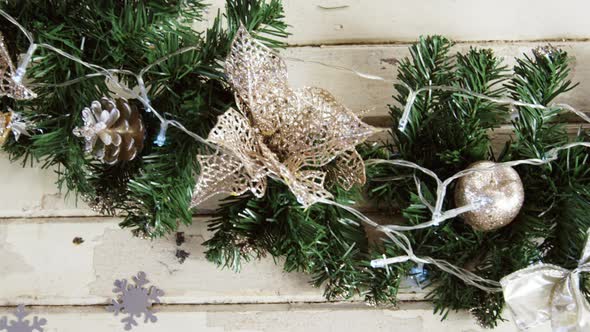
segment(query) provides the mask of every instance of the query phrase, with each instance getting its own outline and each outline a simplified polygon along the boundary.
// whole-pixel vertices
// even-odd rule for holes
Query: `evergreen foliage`
[[[418,95],[404,132],[396,129],[410,91],[433,85],[455,86],[492,97],[508,96],[524,102],[548,104],[576,86],[568,80],[570,57],[563,51],[547,47],[517,60],[513,74],[490,49],[471,49],[463,53],[451,54],[452,42],[442,36],[423,37],[410,48],[410,56],[400,63],[394,98],[398,105],[391,106],[392,132],[390,143],[368,144],[362,148],[365,158],[402,159],[419,164],[445,178],[480,160],[504,161],[531,158],[543,158],[550,149],[570,141],[588,141],[588,135],[582,129],[571,139],[560,119],[563,110],[516,107],[516,117],[511,117],[508,107],[459,93],[437,89]],[[171,58],[153,68],[145,76],[152,106],[167,117],[182,123],[190,130],[206,138],[218,116],[234,105],[234,96],[224,81],[222,63],[240,21],[262,41],[275,48],[284,46],[281,39],[287,35],[279,0],[228,0],[225,20],[219,16],[205,32],[195,32],[189,25],[202,18],[206,6],[201,0],[9,1],[1,6],[32,32],[38,42],[45,42],[105,68],[122,68],[137,72],[159,58],[187,46],[196,44],[200,48]],[[58,169],[58,183],[65,191],[80,196],[105,213],[123,215],[122,225],[152,238],[176,230],[180,223],[191,224],[193,215],[188,209],[198,167],[196,156],[208,150],[178,130],[169,129],[165,146],[147,144],[138,159],[107,166],[84,154],[82,140],[73,136],[72,129],[81,125],[80,111],[94,100],[113,94],[104,78],[91,78],[63,87],[37,86],[38,99],[18,103],[3,97],[0,109],[12,108],[37,122],[36,135],[3,145],[11,158]],[[376,270],[370,266],[371,259],[404,254],[400,249],[338,207],[316,204],[304,210],[284,184],[270,180],[264,198],[247,195],[225,199],[208,225],[214,236],[205,243],[207,259],[221,266],[238,270],[243,262],[270,254],[283,264],[284,270],[310,273],[314,285],[323,287],[328,300],[348,299],[359,295],[372,304],[394,304],[402,281],[416,272],[411,261]],[[541,260],[568,268],[575,268],[590,224],[590,173],[587,149],[577,148],[560,152],[558,161],[544,166],[517,166],[524,184],[526,199],[520,214],[511,224],[494,232],[477,232],[457,218],[446,221],[440,226],[406,233],[417,256],[437,257],[494,280]],[[432,218],[416,192],[414,177],[419,177],[426,199],[433,200],[434,184],[432,179],[406,168],[378,165],[368,168],[368,186],[347,192],[335,186],[330,189],[340,204],[362,203],[362,194],[387,206],[389,215],[397,213],[412,225]],[[467,285],[456,277],[428,268],[429,297],[444,318],[451,310],[469,309],[485,327],[494,327],[502,317],[503,294],[490,294]],[[47,50],[39,50],[28,72],[29,83],[60,83],[92,73],[89,69]],[[14,57],[28,48],[28,40],[8,22],[0,19],[0,28]],[[494,151],[490,131],[512,121],[514,136],[501,151]],[[148,144],[155,140],[161,125],[151,113],[143,111]],[[123,75],[118,79],[132,88],[137,83]],[[444,209],[453,208],[452,195],[447,196]],[[589,294],[588,283],[584,282],[584,291]]]
[[[587,149],[577,148],[561,152],[557,161],[547,166],[516,166],[523,181],[525,192],[525,204],[519,215],[511,224],[496,231],[488,232],[475,231],[458,218],[446,221],[440,226],[406,233],[411,239],[417,256],[436,257],[471,270],[488,279],[499,280],[510,273],[541,260],[570,268],[576,267],[590,222],[589,218]],[[557,108],[549,110],[518,106],[513,121],[514,136],[496,156],[493,150],[490,131],[506,123],[510,117],[506,108],[494,103],[448,91],[433,90],[418,96],[408,126],[403,133],[396,126],[403,111],[399,106],[391,106],[391,115],[394,123],[392,143],[368,150],[366,156],[409,160],[433,170],[443,179],[481,160],[505,161],[532,158],[543,158],[550,149],[570,141],[588,140],[584,130],[571,140],[559,118],[563,110]],[[398,77],[402,83],[396,85],[396,100],[403,105],[411,88],[415,90],[430,85],[450,85],[463,88],[492,97],[501,97],[507,93],[513,98],[524,102],[548,105],[559,95],[576,87],[568,80],[570,59],[566,52],[548,47],[534,51],[533,55],[518,59],[512,77],[491,50],[471,49],[464,54],[450,55],[451,42],[440,36],[423,38],[411,48],[411,56],[401,63]],[[504,301],[501,293],[489,294],[467,285],[457,278],[434,269],[429,270],[431,290],[428,296],[434,303],[436,312],[446,316],[450,310],[469,309],[484,327],[494,327],[500,319]],[[408,169],[377,166],[370,168],[369,194],[373,199],[388,202],[392,209],[399,209],[410,224],[429,221],[432,216],[418,198],[413,177],[418,175],[426,193],[431,193],[436,189],[431,179]],[[445,209],[454,208],[451,188],[445,202]],[[382,181],[393,177],[395,181]]]
[[[297,271],[311,274],[314,286],[325,286],[324,294],[328,300],[349,299],[354,296],[364,296],[365,300],[374,303],[394,303],[400,278],[395,267],[389,270],[375,270],[370,267],[370,260],[374,258],[371,249],[373,245],[367,236],[367,230],[347,213],[331,206],[316,204],[304,210],[285,185],[271,181],[264,197],[260,199],[248,196],[230,199],[222,205],[216,214],[216,219],[209,223],[209,228],[214,234],[213,238],[206,242],[208,259],[219,265],[239,270],[242,260],[248,260],[269,254],[282,260],[285,272]],[[334,187],[337,201],[343,204],[353,204],[359,197],[358,189],[347,192]]]
[[[219,16],[205,32],[195,32],[190,25],[202,20],[207,6],[200,0],[182,1],[178,0],[35,1],[10,0],[1,7],[32,32],[37,42],[51,44],[88,62],[107,68],[126,69],[136,73],[156,60],[186,46],[198,46],[197,50],[174,56],[151,69],[144,77],[152,106],[167,118],[179,121],[190,130],[206,138],[217,117],[234,104],[233,92],[223,82],[223,62],[228,52],[233,35],[241,22],[270,47],[283,47],[281,39],[286,36],[281,1],[246,0],[228,1],[225,20]],[[123,215],[124,219],[121,225],[135,229],[140,235],[159,236],[175,230],[179,223],[191,224],[192,214],[188,207],[198,168],[196,156],[204,148],[185,134],[175,129],[168,130],[166,145],[159,147],[152,144],[160,129],[160,123],[150,112],[142,112],[147,129],[146,146],[139,157],[130,162],[121,162],[113,166],[103,164],[84,154],[82,139],[72,136],[72,129],[81,125],[81,110],[100,97],[114,95],[103,78],[98,77],[61,87],[37,87],[39,97],[27,103],[15,103],[7,98],[2,99],[3,110],[10,107],[35,121],[38,129],[33,137],[11,142],[4,147],[12,159],[42,163],[43,167],[57,166],[60,187],[83,198],[100,212]],[[51,51],[40,48],[26,74],[31,83],[60,83],[92,73],[92,71]],[[24,53],[29,45],[22,33],[6,20],[0,20],[0,29],[8,42],[11,55]],[[138,83],[128,76],[121,76],[120,80],[131,88]]]

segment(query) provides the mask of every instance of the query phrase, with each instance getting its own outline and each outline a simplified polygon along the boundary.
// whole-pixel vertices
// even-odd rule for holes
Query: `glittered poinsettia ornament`
[[[302,205],[307,207],[322,199],[333,197],[324,187],[326,175],[345,189],[349,189],[356,183],[365,183],[365,170],[363,161],[354,148],[375,132],[374,128],[364,123],[352,112],[340,103],[328,92],[319,88],[306,88],[294,90],[288,86],[286,63],[271,50],[254,39],[242,25],[238,31],[232,44],[230,53],[225,63],[226,76],[236,95],[239,111],[231,109],[219,117],[218,122],[207,139],[220,148],[215,154],[198,156],[202,169],[192,197],[192,207],[217,194],[240,195],[250,190],[256,197],[264,197],[268,176],[286,183]]]
[[[0,96],[6,96],[18,100],[34,99],[37,95],[32,91],[23,85],[21,81],[24,75],[24,69],[22,73],[18,71],[14,65],[6,48],[6,45],[2,34],[0,34],[0,75],[1,79],[0,86]]]
[[[83,108],[82,115],[84,126],[73,129],[74,135],[85,138],[85,151],[92,154],[99,160],[109,164],[114,164],[120,161],[128,161],[133,160],[142,149],[145,136],[145,130],[142,119],[138,109],[130,105],[125,99],[119,98],[115,100],[103,97],[100,101],[93,101],[90,108]]]

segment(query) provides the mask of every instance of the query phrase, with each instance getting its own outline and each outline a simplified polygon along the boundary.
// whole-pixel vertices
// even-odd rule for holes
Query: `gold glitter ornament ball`
[[[522,182],[518,174],[512,167],[504,166],[500,166],[489,170],[475,172],[458,179],[455,191],[454,199],[457,207],[472,204],[477,204],[482,198],[486,198],[491,201],[478,209],[462,214],[464,221],[477,230],[482,231],[490,231],[498,229],[507,225],[516,217],[522,207],[524,200],[524,190]],[[468,168],[485,168],[497,164],[490,161],[480,161],[470,165]]]

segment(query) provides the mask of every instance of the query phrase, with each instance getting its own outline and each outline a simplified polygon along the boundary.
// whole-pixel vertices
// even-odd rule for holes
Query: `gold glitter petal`
[[[253,155],[258,151],[257,147],[258,143],[255,137],[252,127],[251,127],[247,118],[237,111],[230,109],[220,116],[217,123],[208,136],[208,140],[234,153],[238,159],[246,159]]]
[[[250,36],[244,27],[240,27],[231,48],[230,54],[226,60],[226,75],[237,96],[241,112],[231,109],[219,117],[218,122],[207,139],[220,147],[220,152],[212,157],[201,157],[202,171],[193,194],[193,206],[218,193],[231,193],[240,194],[249,190],[257,197],[263,197],[268,176],[286,183],[301,205],[307,207],[323,199],[333,198],[324,187],[326,172],[331,167],[337,168],[337,178],[349,188],[356,182],[363,183],[365,179],[363,163],[354,148],[375,132],[373,128],[365,124],[353,113],[340,103],[327,91],[317,88],[309,88],[293,91],[287,84],[287,73],[284,61],[276,54]],[[342,155],[342,159],[333,166],[329,163]]]
[[[295,182],[290,185],[291,190],[295,195],[299,203],[305,208],[311,206],[319,200],[334,198],[331,193],[324,189],[324,182],[326,174],[320,171],[305,170],[297,173]]]
[[[242,108],[246,108],[257,128],[266,132],[273,132],[279,122],[280,107],[284,106],[277,102],[287,89],[287,71],[285,62],[272,50],[252,38],[244,26],[240,26],[232,43],[230,53],[225,62],[225,71],[229,82],[239,98]]]
[[[257,197],[264,196],[266,185],[266,178],[270,172],[266,166],[268,157],[262,154],[260,144],[253,130],[245,117],[237,111],[230,109],[218,118],[218,122],[210,134],[208,140],[217,144],[225,150],[212,156],[198,156],[202,170],[194,190],[191,206],[195,206],[214,195],[225,193],[235,195],[241,195],[249,190]]]
[[[320,167],[329,163],[337,156],[345,151],[352,149],[358,144],[370,137],[374,132],[372,127],[364,123],[352,112],[336,100],[334,96],[324,89],[311,87],[298,90],[289,95],[289,108],[285,110],[281,116],[281,125],[279,129],[280,134],[273,137],[270,144],[274,148],[283,152],[285,156],[301,162],[303,166]],[[294,163],[292,160],[286,163]]]
[[[212,197],[219,194],[230,194],[238,196],[245,193],[251,188],[252,182],[250,177],[245,170],[241,161],[229,155],[223,154],[216,154],[207,156],[198,156],[198,160],[201,166],[201,173],[196,184],[191,202],[191,207],[194,207]],[[262,182],[257,182],[256,186],[260,189]],[[261,188],[263,192],[265,188]]]
[[[349,150],[338,156],[334,162],[334,166],[328,169],[328,177],[330,181],[336,183],[344,189],[349,190],[356,184],[363,185],[366,181],[365,166],[362,158],[356,150]]]
[[[2,146],[8,139],[11,131],[9,127],[9,126],[11,122],[12,113],[10,112],[0,112],[0,146]]]

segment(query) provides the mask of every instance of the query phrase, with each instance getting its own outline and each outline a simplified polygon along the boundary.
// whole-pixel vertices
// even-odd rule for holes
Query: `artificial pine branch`
[[[560,153],[557,161],[541,169],[536,169],[536,175],[531,167],[523,167],[523,174],[532,185],[527,188],[526,194],[532,196],[538,204],[528,217],[542,227],[543,232],[538,237],[545,239],[542,248],[546,253],[543,257],[544,261],[570,268],[576,267],[585,242],[585,230],[590,228],[589,181],[590,169],[587,165],[588,155],[587,149],[581,147]],[[546,47],[535,51],[532,58],[528,57],[519,61],[515,69],[516,74],[509,86],[512,95],[527,101],[538,101],[544,105],[549,105],[558,96],[576,87],[569,79],[571,58],[562,50]],[[516,135],[520,139],[513,144],[513,153],[517,156],[541,156],[551,148],[572,141],[588,141],[588,135],[583,129],[572,139],[568,139],[567,133],[563,124],[553,121],[564,111],[558,108],[547,110],[518,107],[518,116],[514,121]]]
[[[248,196],[230,199],[222,205],[216,213],[216,218],[209,223],[209,230],[213,232],[213,237],[204,244],[208,247],[207,256],[209,260],[221,266],[239,270],[242,262],[268,255],[282,259],[284,270],[290,272],[299,271],[312,275],[312,285],[325,287],[324,294],[329,300],[349,299],[355,296],[363,296],[365,300],[374,303],[395,303],[400,276],[400,267],[393,267],[387,270],[375,270],[370,267],[370,260],[384,253],[369,242],[366,229],[352,218],[349,214],[331,206],[316,204],[304,210],[285,185],[270,180],[265,196],[261,199]],[[337,198],[342,204],[353,204],[358,197],[358,192],[346,192],[337,188],[332,188]],[[391,250],[386,254],[394,254]]]
[[[403,133],[393,128],[395,145],[371,149],[368,153],[370,157],[385,157],[409,160],[433,170],[443,178],[462,170],[474,161],[494,159],[488,132],[505,122],[508,117],[507,109],[491,102],[455,93],[447,93],[434,91],[419,97],[413,108],[410,123]],[[531,169],[521,173],[527,194],[527,203],[515,221],[500,230],[486,233],[474,231],[457,217],[435,228],[408,232],[417,255],[441,258],[455,265],[467,268],[486,278],[496,280],[541,258],[544,251],[534,240],[546,237],[553,225],[549,216],[538,218],[539,208],[538,203],[548,209],[547,198],[541,199],[539,194],[556,198],[558,192],[546,189],[555,185],[538,176],[540,169]],[[490,50],[470,50],[464,54],[457,54],[452,58],[446,53],[436,52],[444,42],[439,36],[422,39],[411,48],[411,57],[401,63],[398,76],[403,83],[396,85],[398,103],[404,105],[408,94],[407,85],[415,89],[431,85],[451,85],[493,97],[500,97],[505,93],[504,82],[515,99],[535,103],[541,100],[546,103],[574,86],[567,80],[567,58],[559,51],[555,63],[534,63],[528,58],[519,60],[512,80],[508,82],[506,69]],[[446,317],[450,310],[470,309],[483,326],[494,327],[502,317],[503,297],[499,294],[489,294],[465,284],[459,279],[434,269],[429,273],[432,284],[429,295],[435,306],[435,311]],[[431,219],[430,214],[418,197],[413,179],[414,172],[388,167],[373,167],[368,170],[370,175],[369,192],[375,199],[392,198],[392,205],[402,208],[402,213],[409,223],[419,223]],[[503,160],[530,158],[532,151],[545,151],[566,141],[568,137],[559,125],[548,121],[554,114],[540,114],[533,108],[521,122],[515,124],[517,141],[501,154]],[[432,200],[433,184],[417,173],[424,186],[424,196]],[[395,124],[399,119],[403,109],[393,106],[391,112]],[[445,201],[446,209],[454,206],[450,194]],[[430,83],[432,77],[444,77],[441,81]],[[580,225],[578,232],[588,227]],[[536,149],[525,149],[536,144]],[[427,66],[436,63],[448,65]],[[517,92],[529,93],[525,97]],[[396,179],[388,182],[382,179]]]
[[[205,138],[217,117],[234,104],[233,94],[224,83],[221,64],[240,22],[271,48],[284,46],[282,38],[286,36],[280,1],[228,0],[226,29],[219,16],[206,32],[198,34],[186,25],[202,17],[204,5],[201,1],[107,1],[99,3],[84,1],[8,1],[1,7],[17,18],[42,42],[47,42],[105,68],[125,68],[136,72],[160,57],[187,45],[198,45],[201,49],[174,57],[153,68],[146,76],[152,105],[170,119],[178,120]],[[192,223],[192,214],[188,208],[197,168],[196,156],[204,149],[180,132],[170,129],[165,146],[148,146],[136,160],[109,167],[84,155],[80,140],[72,136],[72,129],[80,124],[79,112],[92,101],[112,92],[102,79],[89,79],[67,87],[36,89],[40,97],[30,102],[18,104],[3,98],[2,109],[12,108],[34,119],[39,129],[34,136],[4,145],[11,158],[27,162],[40,161],[43,167],[58,166],[59,184],[66,190],[80,195],[108,213],[121,213],[125,218],[121,226],[133,228],[144,235],[157,236],[175,230],[179,223]],[[239,269],[241,261],[268,255],[284,260],[284,270],[310,273],[315,286],[324,285],[327,299],[344,299],[359,295],[373,303],[395,303],[401,280],[411,274],[412,262],[381,269],[370,269],[370,259],[403,254],[390,241],[370,239],[367,230],[347,213],[334,207],[317,204],[304,211],[284,185],[270,180],[265,198],[237,197],[224,202],[209,225],[214,237],[206,242],[208,259],[223,266]],[[472,270],[483,277],[496,280],[539,259],[569,268],[575,267],[584,241],[583,232],[590,226],[588,154],[582,147],[561,153],[558,161],[546,167],[518,167],[525,186],[527,203],[515,221],[498,231],[478,233],[457,218],[435,228],[406,232],[418,256],[433,256]],[[410,50],[410,57],[401,62],[395,99],[403,106],[411,90],[434,85],[450,85],[494,97],[503,96],[506,87],[514,99],[546,105],[575,86],[569,80],[569,58],[565,52],[548,48],[517,61],[514,77],[505,85],[507,70],[490,50],[471,49],[464,54],[450,55],[451,42],[440,36],[422,38]],[[506,121],[508,110],[491,102],[447,91],[433,90],[417,96],[407,129],[402,132],[393,127],[393,144],[367,146],[365,156],[387,159],[406,159],[431,169],[444,178],[461,170],[474,161],[494,159],[488,132]],[[540,158],[550,149],[569,141],[563,126],[556,122],[561,111],[519,107],[515,121],[515,141],[509,144],[498,160]],[[451,310],[470,309],[483,326],[494,327],[501,318],[502,294],[488,294],[434,268],[429,272],[434,309],[445,317]],[[417,195],[412,171],[381,166],[368,169],[370,196],[398,208],[410,224],[422,223],[431,217]],[[40,51],[28,73],[32,82],[58,83],[90,73],[87,69],[48,51]],[[0,25],[14,58],[28,47],[27,41],[8,23],[0,20]],[[149,142],[154,140],[160,124],[150,113],[144,113]],[[360,197],[332,187],[336,199],[351,205]],[[426,198],[432,200],[433,180],[420,177]],[[400,106],[391,106],[391,117],[397,124],[403,112]],[[588,140],[586,132],[581,131],[575,140]],[[127,77],[119,77],[124,84],[136,84]],[[453,202],[447,197],[445,208],[453,208]]]
[[[136,73],[157,59],[186,46],[199,46],[196,50],[173,57],[151,69],[145,76],[152,106],[169,119],[180,121],[190,130],[206,138],[219,115],[234,104],[233,94],[224,83],[222,63],[228,52],[232,37],[241,21],[260,34],[270,46],[282,46],[283,42],[275,39],[286,36],[281,3],[277,0],[244,0],[227,2],[227,29],[219,16],[205,32],[194,31],[189,25],[202,18],[207,5],[201,0],[179,1],[80,1],[71,1],[9,1],[1,6],[32,32],[38,42],[45,42],[105,68],[124,68]],[[27,162],[40,161],[43,167],[57,167],[59,176],[58,183],[65,191],[79,195],[100,211],[120,214],[125,218],[121,225],[148,236],[160,236],[176,229],[179,223],[190,224],[192,219],[189,203],[198,167],[195,156],[203,150],[199,143],[173,128],[168,131],[166,144],[162,147],[147,145],[137,159],[112,166],[102,165],[82,152],[82,141],[72,135],[72,129],[81,124],[80,112],[93,101],[112,94],[103,78],[92,78],[64,87],[41,87],[37,89],[39,97],[29,102],[16,105],[5,97],[1,108],[11,107],[34,120],[39,129],[33,137],[4,145],[12,159],[21,159]],[[34,64],[27,72],[31,83],[59,83],[91,73],[87,68],[49,51],[39,50],[34,59]],[[29,43],[8,21],[1,20],[0,27],[13,55],[24,53]],[[143,115],[147,130],[146,142],[153,142],[160,129],[160,122],[151,114],[145,111]],[[132,87],[137,84],[131,77],[120,76],[121,82]]]

